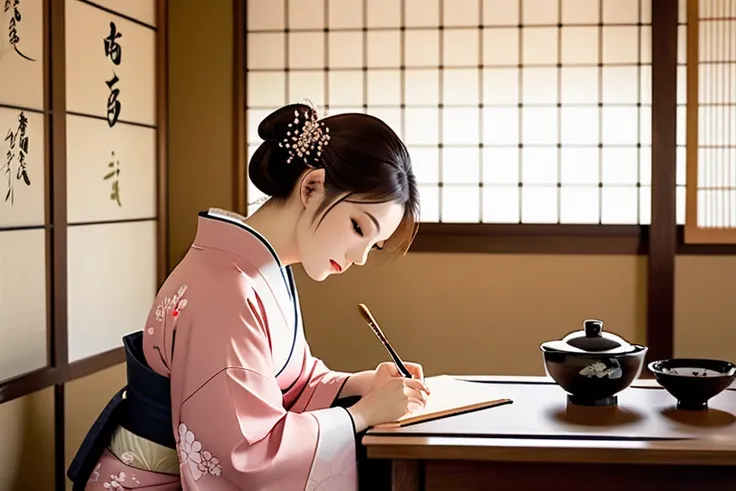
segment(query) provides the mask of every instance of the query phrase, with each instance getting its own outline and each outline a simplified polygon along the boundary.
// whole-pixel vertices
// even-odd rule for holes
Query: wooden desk
[[[586,408],[568,404],[564,392],[546,377],[459,377],[483,384],[483,389],[514,400],[513,404],[395,429],[371,429],[362,440],[369,462],[385,461],[391,467],[383,482],[371,486],[371,490],[416,491],[475,490],[516,491],[545,489],[619,491],[625,486],[630,490],[695,491],[736,490],[736,386],[711,399],[709,412],[689,412],[675,410],[675,400],[653,380],[640,380],[619,395],[618,408]]]

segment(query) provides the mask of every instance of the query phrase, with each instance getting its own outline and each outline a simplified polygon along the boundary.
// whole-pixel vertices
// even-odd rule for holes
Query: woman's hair
[[[388,125],[376,117],[360,113],[351,113],[329,116],[317,121],[316,111],[306,104],[293,104],[281,108],[268,115],[259,125],[258,134],[264,141],[257,149],[249,163],[249,176],[254,185],[265,194],[277,200],[288,198],[297,187],[299,179],[308,168],[325,168],[325,197],[317,211],[316,217],[324,211],[322,218],[339,202],[370,203],[397,202],[405,207],[401,223],[386,245],[403,254],[409,249],[418,229],[420,206],[419,194],[408,151],[402,141]]]

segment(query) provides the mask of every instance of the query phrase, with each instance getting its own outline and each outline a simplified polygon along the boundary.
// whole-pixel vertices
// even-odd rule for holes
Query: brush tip
[[[368,321],[371,322],[372,320],[370,312],[365,304],[359,302],[358,306],[358,310],[361,315]]]

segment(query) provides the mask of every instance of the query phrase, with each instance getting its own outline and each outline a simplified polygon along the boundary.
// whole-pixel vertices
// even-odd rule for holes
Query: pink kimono
[[[196,237],[190,250],[164,283],[147,318],[142,334],[142,368],[161,374],[170,385],[170,425],[157,425],[173,435],[170,445],[153,443],[135,432],[135,404],[129,403],[112,431],[114,436],[105,439],[86,485],[78,490],[196,490],[353,491],[357,489],[355,427],[349,412],[344,407],[332,407],[349,374],[332,371],[311,354],[304,336],[296,287],[290,267],[284,267],[268,242],[236,216],[215,209],[199,215]],[[128,390],[119,396],[122,408],[135,394],[130,371],[136,368],[129,362]],[[95,445],[92,437],[82,445]]]

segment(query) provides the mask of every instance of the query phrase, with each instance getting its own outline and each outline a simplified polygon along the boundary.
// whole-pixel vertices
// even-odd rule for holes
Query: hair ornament
[[[298,109],[294,109],[294,118],[292,122],[288,124],[288,129],[285,138],[279,143],[279,147],[288,149],[289,156],[286,162],[291,163],[294,158],[301,158],[308,167],[318,167],[318,162],[326,145],[330,141],[329,127],[325,126],[324,122],[318,121],[316,108],[311,107],[307,110],[304,110],[301,114]]]

